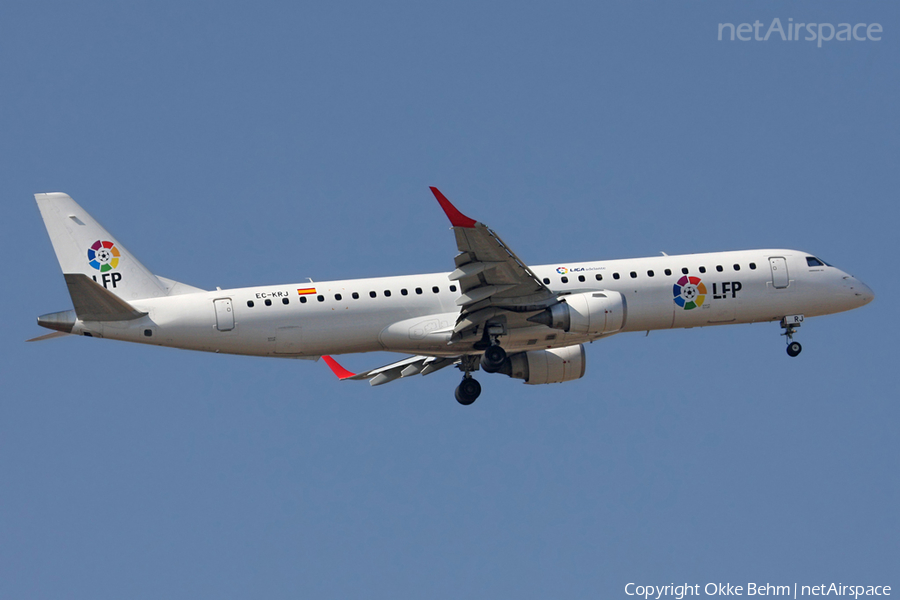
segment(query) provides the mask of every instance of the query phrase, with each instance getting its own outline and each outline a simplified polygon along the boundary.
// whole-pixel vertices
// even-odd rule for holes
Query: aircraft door
[[[214,303],[216,315],[216,326],[219,331],[228,331],[233,330],[235,326],[232,301],[229,297],[224,299],[218,299],[214,300]]]
[[[786,263],[786,259],[782,257],[769,257],[770,268],[772,273],[772,282],[774,287],[780,289],[787,288],[789,284],[789,275]]]

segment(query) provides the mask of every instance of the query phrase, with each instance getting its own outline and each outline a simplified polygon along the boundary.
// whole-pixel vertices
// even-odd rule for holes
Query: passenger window
[[[579,282],[585,282],[585,276],[581,275],[578,277]]]
[[[250,300],[251,301],[247,301],[247,306],[251,308],[254,307],[254,301]]]
[[[266,306],[271,306],[272,304],[272,303],[271,299],[266,299],[264,302]]]
[[[756,264],[753,262],[752,261],[749,265],[749,266],[751,270],[755,270],[756,268]]]
[[[613,273],[613,278],[616,280],[620,279],[620,277],[619,273],[615,272],[617,273]]]
[[[806,257],[806,260],[809,267],[815,267],[824,266],[824,263],[818,259],[814,257]]]
[[[595,275],[595,279],[598,281],[601,281],[602,279],[602,274],[599,274],[599,273]]]
[[[561,276],[561,281],[563,284],[567,284],[568,282],[568,278],[564,276],[562,278]]]
[[[288,305],[290,301],[289,302],[289,298],[286,297],[282,299],[282,301],[284,305]]]
[[[305,296],[301,296],[299,300],[301,304],[307,302],[307,297]]]
[[[450,291],[452,292],[456,292],[457,290],[457,289],[456,285],[451,285],[450,287]]]
[[[433,293],[439,293],[439,287],[437,286],[433,286],[432,289]]]
[[[701,274],[706,273],[706,267],[704,266],[700,266],[699,269],[699,271]]]
[[[652,270],[648,270],[647,273],[648,277],[654,277],[654,271]]]
[[[417,295],[421,295],[423,292],[422,288],[417,287],[415,290],[415,291]]]
[[[734,264],[733,267],[734,270],[736,271],[740,271],[740,265],[738,264]]]
[[[325,301],[325,297],[323,295],[319,295],[318,294],[317,299],[319,302],[323,302]]]
[[[682,268],[682,273],[686,275],[686,274],[690,273],[689,272],[688,268],[684,267],[686,268]]]
[[[542,280],[545,285],[549,285],[550,283],[550,279],[548,278],[543,278],[543,280]]]
[[[371,298],[376,298],[377,295],[375,291],[370,291],[369,294]]]
[[[664,270],[666,276],[671,276],[672,274],[672,273],[671,269],[666,268],[665,271]]]
[[[721,265],[717,265],[716,268],[717,272],[723,272],[723,267]]]
[[[389,290],[385,290],[384,292],[384,296],[386,297],[390,297],[391,295],[391,291]]]
[[[402,296],[406,296],[408,295],[408,291],[406,288],[402,288],[401,290],[401,294]]]
[[[338,293],[339,294],[335,294],[335,300],[337,301],[341,301],[342,299],[342,295]]]
[[[637,273],[633,271],[630,273],[631,278],[637,278]]]
[[[353,292],[352,295],[352,297],[354,300],[359,299],[359,293],[357,292]]]

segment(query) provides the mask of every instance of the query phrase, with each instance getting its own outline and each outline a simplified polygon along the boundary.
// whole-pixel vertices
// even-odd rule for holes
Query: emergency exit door
[[[788,287],[789,283],[789,276],[786,263],[786,259],[782,257],[769,257],[770,268],[772,273],[772,282],[774,287],[780,289]]]
[[[235,325],[232,301],[229,297],[225,299],[218,299],[214,300],[214,303],[216,315],[216,323],[218,331],[228,331],[233,330]]]

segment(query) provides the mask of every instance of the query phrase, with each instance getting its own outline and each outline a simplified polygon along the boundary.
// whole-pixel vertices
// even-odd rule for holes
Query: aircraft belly
[[[248,355],[275,356],[314,356],[385,350],[385,346],[378,337],[386,325],[409,314],[395,315],[366,311],[339,312],[319,311],[283,317],[273,321],[263,310],[249,309],[235,302],[235,325],[228,332],[217,329],[216,315],[211,298],[196,299],[190,298],[177,303],[161,301],[150,309],[150,317],[159,334],[153,339],[141,339],[141,333],[135,329],[126,336],[130,340],[186,349]],[[433,339],[429,339],[418,346],[431,349]],[[120,331],[119,339],[124,339]]]
[[[436,353],[446,352],[451,341],[451,331],[456,322],[458,312],[450,312],[437,314],[424,315],[402,320],[391,324],[378,333],[378,340],[386,350],[399,352]]]
[[[283,324],[278,326],[274,332],[275,336],[274,350],[274,354],[297,355],[302,355],[304,349],[302,344],[303,338],[303,330],[301,325],[297,324]]]
[[[270,353],[279,355],[283,354],[317,356],[328,354],[374,351],[382,349],[377,342],[378,326],[362,315],[331,315],[319,314],[294,321],[270,325],[267,340],[270,344]]]

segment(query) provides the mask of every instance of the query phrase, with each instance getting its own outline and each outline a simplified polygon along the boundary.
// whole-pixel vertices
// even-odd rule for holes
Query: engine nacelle
[[[621,330],[624,326],[627,314],[625,298],[621,293],[614,291],[597,291],[564,296],[559,302],[527,320],[571,333],[595,335],[615,332]]]
[[[586,365],[584,346],[580,344],[572,346],[553,349],[529,351],[510,355],[501,372],[513,378],[523,379],[527,384],[541,384],[565,382],[581,378],[584,374]]]

